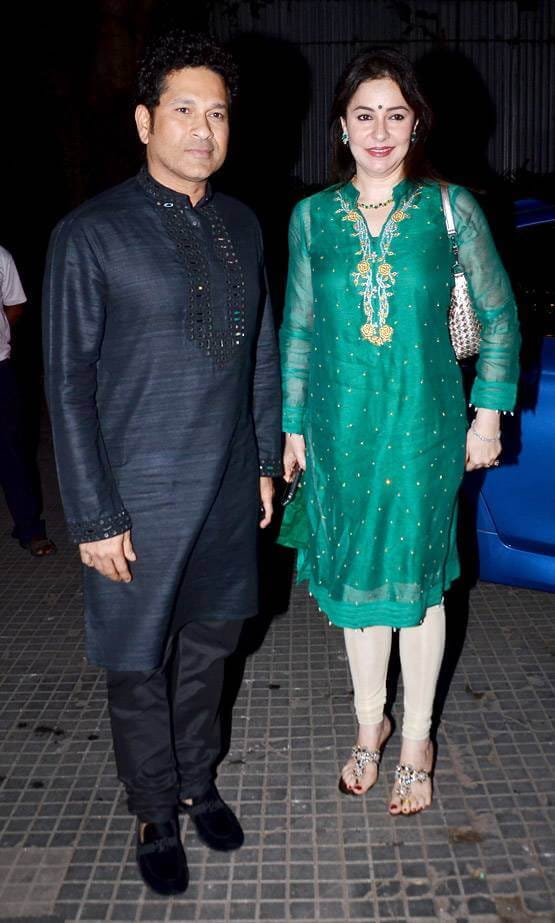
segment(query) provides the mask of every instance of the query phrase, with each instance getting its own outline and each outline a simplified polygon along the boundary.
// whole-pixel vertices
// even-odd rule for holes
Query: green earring
[[[341,136],[341,140],[344,145],[347,145],[349,141],[349,137],[347,131],[345,130],[344,129]]]

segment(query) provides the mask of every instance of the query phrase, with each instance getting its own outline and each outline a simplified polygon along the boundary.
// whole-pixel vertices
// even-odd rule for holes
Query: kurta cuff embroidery
[[[118,513],[95,520],[80,522],[67,522],[71,542],[76,543],[86,543],[110,538],[123,533],[131,529],[131,517],[124,508]]]
[[[273,459],[261,459],[259,464],[261,477],[278,477],[282,475],[283,471],[283,466],[280,458],[275,458]]]
[[[493,382],[485,382],[479,378],[475,378],[471,393],[471,404],[477,408],[481,408],[493,410],[500,412],[508,412],[512,411],[515,405],[517,387],[515,383]]]

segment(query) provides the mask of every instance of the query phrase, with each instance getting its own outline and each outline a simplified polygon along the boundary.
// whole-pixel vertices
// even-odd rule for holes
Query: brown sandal
[[[20,542],[21,547],[29,551],[32,556],[39,557],[45,557],[56,553],[57,549],[55,544],[49,539],[45,537],[35,537],[27,542]]]

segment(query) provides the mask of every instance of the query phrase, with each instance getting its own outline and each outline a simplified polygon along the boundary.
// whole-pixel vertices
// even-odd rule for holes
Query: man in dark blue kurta
[[[147,164],[136,177],[82,205],[59,224],[51,239],[45,283],[45,356],[47,388],[62,495],[68,523],[84,564],[88,660],[107,669],[110,710],[118,772],[128,791],[130,810],[138,816],[137,854],[144,880],[161,894],[185,890],[187,875],[176,819],[176,808],[189,812],[203,840],[214,848],[231,849],[242,844],[242,829],[215,789],[212,770],[220,748],[219,713],[225,657],[234,650],[243,621],[257,612],[256,544],[258,523],[266,527],[272,515],[272,476],[280,472],[280,416],[278,367],[273,322],[265,285],[261,236],[255,216],[243,204],[212,190],[207,179],[222,163],[227,151],[229,103],[235,77],[228,57],[208,40],[175,32],[163,36],[148,50],[140,70],[137,128],[147,153]],[[173,693],[168,695],[170,670],[174,676]]]

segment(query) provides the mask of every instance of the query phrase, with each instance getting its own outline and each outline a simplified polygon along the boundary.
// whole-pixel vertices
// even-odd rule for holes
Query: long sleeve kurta
[[[394,205],[379,237],[371,236],[357,202],[359,194],[351,183],[327,189],[299,203],[292,216],[290,230],[290,265],[281,342],[284,397],[283,430],[305,435],[308,467],[300,490],[285,514],[279,541],[298,548],[298,580],[307,579],[320,608],[335,625],[354,628],[376,625],[407,627],[420,623],[428,607],[438,604],[459,570],[455,536],[457,497],[465,462],[466,411],[461,374],[449,340],[448,322],[453,260],[437,183],[414,184],[404,180],[394,188]],[[519,340],[515,301],[485,219],[473,196],[464,188],[450,186],[449,191],[454,213],[461,260],[470,286],[473,303],[482,325],[482,342],[471,399],[476,406],[500,410],[513,409],[517,385]]]
[[[52,234],[44,287],[44,332],[46,383],[63,504],[73,540],[80,543],[117,535],[130,528],[136,556],[131,584],[113,583],[89,568],[84,571],[88,658],[94,663],[115,670],[146,670],[159,666],[176,612],[186,609],[198,618],[246,618],[257,611],[256,543],[259,504],[258,477],[280,473],[280,398],[279,369],[272,315],[266,289],[260,231],[252,212],[236,200],[210,191],[194,209],[187,197],[159,185],[144,170],[134,178],[83,205],[61,222]]]

